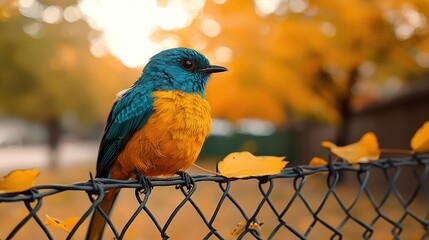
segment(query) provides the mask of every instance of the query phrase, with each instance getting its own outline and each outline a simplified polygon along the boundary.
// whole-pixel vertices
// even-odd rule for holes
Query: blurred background
[[[213,64],[226,66],[230,71],[214,76],[208,82],[206,96],[212,107],[213,126],[197,163],[214,170],[214,163],[233,151],[246,150],[258,155],[285,155],[290,165],[305,164],[314,156],[327,157],[329,153],[320,146],[320,141],[329,140],[341,145],[356,141],[367,131],[375,131],[382,148],[408,149],[411,136],[429,117],[429,0],[253,0],[242,1],[222,0],[51,0],[0,0],[0,175],[15,169],[39,167],[42,172],[36,184],[50,183],[63,184],[87,180],[89,171],[94,173],[97,153],[105,122],[116,93],[130,86],[140,75],[143,67],[151,56],[164,49],[181,46],[195,49],[206,55]],[[38,213],[43,219],[44,213],[61,220],[82,215],[90,205],[85,192],[65,193],[44,199],[44,206]],[[179,191],[169,188],[155,188],[149,202],[152,211],[163,223],[183,198]],[[188,210],[169,233],[184,239],[196,239],[206,227],[192,208],[187,204]],[[21,202],[0,205],[0,238],[4,237],[29,213]],[[250,181],[236,181],[232,189],[238,201],[250,212],[257,207],[261,197],[256,187],[257,182]],[[206,214],[211,214],[221,194],[216,183],[200,183],[194,199]],[[215,225],[225,237],[242,219],[237,211],[227,203]],[[114,223],[122,226],[137,207],[133,191],[123,190],[121,208],[114,213]],[[326,177],[314,177],[301,193],[317,207],[326,192]],[[297,231],[305,231],[314,218],[299,203],[286,219]],[[131,239],[149,235],[153,239],[159,238],[159,232],[142,213],[141,224],[133,224],[127,236]],[[272,197],[281,207],[294,193],[292,178],[276,182],[277,190]],[[29,221],[16,239],[41,239],[45,237],[35,221]],[[355,176],[350,176],[351,184],[338,185],[337,191],[343,199],[351,201],[358,187]],[[371,202],[364,200],[360,207],[355,207],[357,217],[371,222]],[[326,212],[335,222],[342,211],[331,197]],[[415,178],[411,171],[395,183],[413,190]],[[386,188],[385,172],[380,171],[371,174],[383,194]],[[261,219],[267,232],[275,226],[277,217],[269,214]],[[415,239],[422,227],[415,223],[403,228],[410,232],[409,239]],[[427,214],[427,198],[414,201],[418,213]],[[375,226],[385,230],[378,238],[382,239],[390,233],[392,226],[385,221]],[[351,240],[362,234],[362,229],[352,224],[348,232]],[[393,213],[402,216],[394,197],[391,205],[385,204]],[[77,240],[84,237],[86,226],[78,231]],[[314,231],[315,239],[324,238],[323,231]],[[64,233],[58,231],[58,239],[64,238]],[[293,238],[285,233],[284,239]]]
[[[139,77],[142,68],[152,55],[164,49],[179,46],[193,48],[203,53],[215,64],[226,66],[230,71],[215,76],[209,80],[206,96],[212,107],[213,125],[199,160],[223,158],[228,152],[246,150],[256,154],[286,155],[291,164],[306,164],[314,156],[327,156],[327,152],[320,147],[320,140],[330,140],[340,145],[356,141],[365,131],[375,131],[383,148],[409,148],[409,140],[415,131],[429,116],[429,2],[425,0],[313,0],[260,0],[248,1],[214,0],[160,0],[156,1],[80,0],[51,1],[47,0],[0,0],[0,172],[6,172],[16,168],[45,167],[57,167],[84,164],[95,165],[97,150],[107,115],[117,92],[129,86]]]

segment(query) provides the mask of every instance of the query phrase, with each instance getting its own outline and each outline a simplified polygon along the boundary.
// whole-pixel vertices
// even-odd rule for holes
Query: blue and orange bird
[[[152,177],[164,175],[173,175],[178,172],[184,171],[194,163],[210,130],[210,107],[204,96],[207,81],[211,74],[226,71],[225,67],[211,65],[205,56],[195,50],[184,48],[175,48],[163,51],[153,56],[144,68],[141,76],[130,88],[119,93],[108,117],[103,137],[101,141],[97,162],[96,178],[127,179],[136,177],[136,173],[142,174],[147,177]],[[99,212],[95,210],[90,223],[86,239],[101,239],[106,222]],[[120,189],[111,189],[99,205],[108,216]]]

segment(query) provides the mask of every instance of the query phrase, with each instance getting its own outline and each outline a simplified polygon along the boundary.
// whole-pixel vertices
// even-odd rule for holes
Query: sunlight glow
[[[301,13],[305,10],[307,9],[308,5],[307,0],[254,0],[255,8],[257,14],[261,16],[267,16],[265,15],[275,14],[279,16],[285,15],[288,11],[295,13]]]
[[[79,20],[82,16],[80,10],[75,6],[70,6],[66,7],[63,14],[64,19],[68,22],[75,22]]]
[[[227,0],[213,0],[214,3],[219,4],[225,4]]]
[[[25,8],[29,8],[35,1],[36,0],[19,0],[18,2],[19,6]]]
[[[19,8],[18,6],[19,11],[23,16],[36,19],[41,17],[44,9],[43,6],[43,5],[36,1],[26,0],[21,0],[23,1],[19,1]]]
[[[221,30],[222,30],[221,26],[218,22],[211,18],[205,18],[201,20],[201,29],[204,34],[209,37],[215,37],[220,34]]]
[[[60,7],[56,6],[50,6],[46,8],[45,8],[42,14],[42,18],[44,22],[51,24],[55,24],[60,22],[62,19],[62,10]]]
[[[151,39],[152,34],[159,28],[169,31],[186,27],[190,25],[192,21],[204,6],[206,0],[172,0],[160,7],[157,1],[153,0],[128,0],[125,5],[124,2],[119,0],[82,0],[79,4],[80,11],[83,13],[85,19],[93,29],[102,30],[102,38],[104,42],[96,38],[91,41],[91,48],[93,53],[102,53],[100,44],[105,44],[104,48],[109,50],[112,54],[120,59],[125,66],[132,67],[138,67],[145,64],[152,55],[164,49],[178,46],[178,40],[171,36],[161,41],[155,41]]]
[[[418,52],[416,55],[416,61],[418,65],[424,68],[429,68],[429,54],[425,52]]]
[[[289,5],[290,10],[291,12],[300,13],[304,11],[307,7],[307,2],[303,0],[290,0]]]
[[[37,39],[38,38],[40,38],[43,34],[43,27],[41,23],[35,22],[31,22],[33,23],[28,23],[23,26],[23,31],[30,36]]]
[[[274,12],[280,4],[281,2],[281,0],[254,0],[256,11],[258,14],[264,16],[264,15],[268,15],[274,13]]]
[[[103,57],[108,53],[108,49],[106,47],[107,44],[105,43],[104,39],[100,38],[97,38],[91,41],[90,51],[94,57],[101,58]]]
[[[233,53],[232,49],[229,48],[224,46],[220,46],[222,47],[217,48],[215,53],[215,57],[218,61],[222,63],[226,63],[231,62],[233,57]]]
[[[390,22],[394,27],[394,32],[397,39],[402,40],[406,40],[412,37],[416,33],[421,30],[425,28],[427,24],[427,20],[424,14],[417,11],[416,7],[409,3],[405,3],[401,5],[400,10],[393,9],[389,10],[385,10],[383,13],[386,20]]]
[[[334,37],[336,34],[336,29],[335,25],[329,22],[325,22],[321,24],[320,31],[325,35],[329,37]]]

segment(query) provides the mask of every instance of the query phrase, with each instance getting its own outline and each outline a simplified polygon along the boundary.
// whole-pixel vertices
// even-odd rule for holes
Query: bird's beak
[[[201,69],[198,71],[205,73],[211,74],[212,73],[223,72],[229,70],[226,68],[221,66],[211,65],[206,68],[202,69]]]

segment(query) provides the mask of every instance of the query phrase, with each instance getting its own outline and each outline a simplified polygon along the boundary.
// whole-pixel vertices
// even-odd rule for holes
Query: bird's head
[[[142,84],[147,86],[149,83],[153,88],[153,90],[163,90],[167,91],[174,90],[178,90],[190,93],[198,93],[203,95],[208,78],[213,73],[227,71],[226,68],[219,66],[211,65],[206,57],[200,53],[194,50],[185,48],[174,48],[172,49],[165,50],[153,56],[145,67],[144,67],[142,75],[136,84]]]

